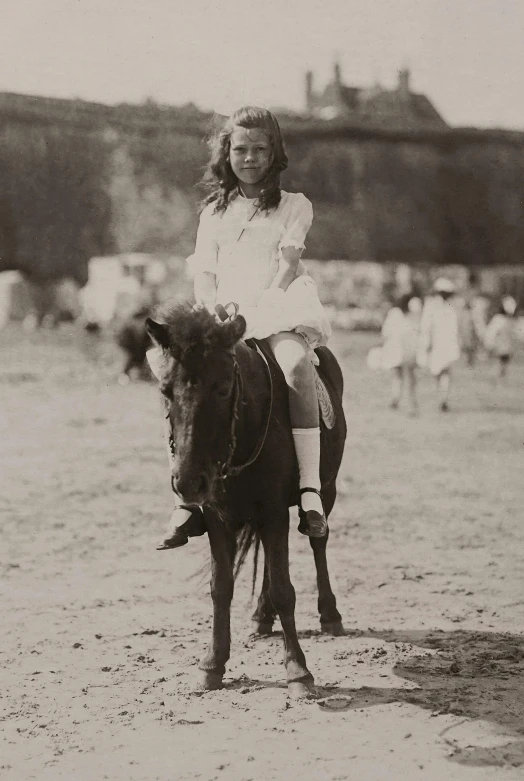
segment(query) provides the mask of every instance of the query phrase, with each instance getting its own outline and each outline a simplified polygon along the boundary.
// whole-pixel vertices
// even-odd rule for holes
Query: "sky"
[[[394,87],[399,67],[410,67],[412,90],[426,94],[449,124],[524,129],[524,0],[3,0],[3,18],[0,30],[0,91],[62,97],[75,97],[104,103],[141,102],[149,97],[172,106],[192,102],[205,109],[229,113],[245,103],[300,109],[304,107],[304,72],[312,69],[317,87],[322,87],[330,77],[336,57],[340,63],[346,85]]]

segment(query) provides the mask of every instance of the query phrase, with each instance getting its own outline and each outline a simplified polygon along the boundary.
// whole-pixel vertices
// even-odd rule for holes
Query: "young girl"
[[[194,256],[190,259],[195,273],[194,285],[197,303],[214,313],[216,304],[236,303],[247,324],[246,337],[267,338],[288,384],[291,424],[299,468],[301,501],[299,532],[312,537],[323,537],[328,531],[320,493],[320,435],[317,398],[314,379],[314,347],[325,344],[330,336],[330,325],[319,299],[316,287],[300,259],[305,239],[313,219],[312,203],[302,194],[280,190],[280,177],[288,162],[279,125],[273,114],[263,108],[243,107],[232,115],[222,130],[211,142],[211,157],[204,179],[209,191],[200,219]],[[159,548],[164,549],[186,544],[188,538],[205,532],[200,511],[178,505],[174,510],[167,535]]]
[[[498,378],[501,382],[506,379],[507,369],[509,363],[514,349],[514,325],[513,318],[517,307],[515,299],[511,296],[507,296],[502,299],[498,312],[493,317],[487,327],[484,338],[484,344],[487,350],[498,359],[499,367]]]
[[[386,316],[382,328],[382,366],[386,369],[391,369],[393,375],[392,382],[392,392],[390,405],[392,409],[397,409],[400,402],[403,384],[407,385],[409,404],[409,414],[416,415],[418,406],[416,396],[416,371],[421,302],[419,298],[410,293],[401,296],[396,305],[391,308]]]
[[[455,285],[449,280],[442,277],[435,282],[433,289],[433,296],[427,300],[422,311],[419,362],[422,366],[427,365],[430,371],[436,379],[439,396],[439,407],[442,412],[447,412],[449,408],[448,404],[451,376],[451,366],[460,356],[458,315],[450,300],[455,293]]]

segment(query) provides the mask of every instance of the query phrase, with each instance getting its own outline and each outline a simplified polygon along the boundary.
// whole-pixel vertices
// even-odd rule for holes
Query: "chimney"
[[[398,91],[403,99],[409,100],[410,94],[410,72],[408,68],[402,68],[398,73]]]
[[[333,75],[333,81],[327,88],[329,92],[330,96],[331,109],[334,111],[336,116],[342,116],[347,112],[347,108],[344,102],[343,93],[343,88],[341,74],[341,67],[338,57],[336,57],[334,62]]]
[[[342,86],[341,85],[341,69],[340,64],[337,59],[334,64],[334,84],[338,87]]]
[[[313,104],[313,75],[312,71],[307,71],[305,75],[306,107],[308,112],[312,111],[314,107]]]

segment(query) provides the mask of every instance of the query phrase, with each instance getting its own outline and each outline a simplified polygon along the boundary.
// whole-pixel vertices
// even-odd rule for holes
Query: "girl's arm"
[[[214,215],[214,205],[210,202],[201,213],[197,233],[194,254],[187,261],[194,277],[194,293],[197,307],[204,307],[213,314],[216,302],[216,274],[218,251],[218,246],[216,238],[216,219]]]
[[[195,273],[194,282],[194,293],[197,305],[205,307],[210,313],[214,314],[216,301],[216,276],[214,273],[205,271]]]
[[[310,202],[301,192],[294,195],[285,233],[281,240],[279,247],[279,264],[277,272],[270,288],[279,288],[285,291],[297,276],[301,255],[304,248],[305,239],[313,220],[313,210]]]
[[[395,315],[392,307],[387,313],[382,326],[381,331],[381,343],[383,344],[389,339],[392,334],[392,322]]]
[[[270,288],[280,288],[285,291],[296,277],[301,254],[303,250],[292,247],[283,247],[280,251],[280,258],[277,272],[271,284]]]

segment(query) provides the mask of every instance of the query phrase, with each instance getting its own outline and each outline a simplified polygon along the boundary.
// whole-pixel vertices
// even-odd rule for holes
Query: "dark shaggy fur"
[[[254,617],[259,632],[269,632],[278,612],[284,635],[287,679],[292,691],[301,695],[310,691],[313,681],[298,639],[294,618],[295,594],[290,580],[288,551],[289,507],[297,503],[298,472],[289,416],[289,391],[282,372],[268,352],[269,371],[261,356],[241,341],[246,325],[241,316],[220,324],[207,312],[180,305],[161,311],[159,320],[148,319],[147,327],[152,339],[170,355],[159,383],[166,400],[166,411],[174,442],[172,471],[174,488],[184,503],[202,507],[210,542],[212,563],[211,593],[214,607],[213,634],[209,651],[200,664],[205,689],[220,687],[230,651],[230,606],[233,594],[235,567],[241,565],[251,544],[263,544],[265,561],[262,590]],[[336,478],[342,457],[346,428],[341,402],[342,380],[337,361],[325,347],[320,362],[328,371],[330,388],[335,389],[337,420],[333,430],[323,432],[321,475],[326,515],[331,512],[336,496]],[[344,631],[329,580],[326,556],[327,537],[309,540],[315,556],[319,594],[318,603],[322,628],[336,635]]]
[[[205,309],[193,309],[187,302],[173,306],[166,306],[155,311],[155,319],[165,325],[167,332],[165,342],[162,346],[171,352],[176,353],[175,358],[180,352],[185,353],[197,350],[204,355],[217,348],[230,348],[242,336],[245,330],[245,320],[240,316],[233,322],[221,323]]]

